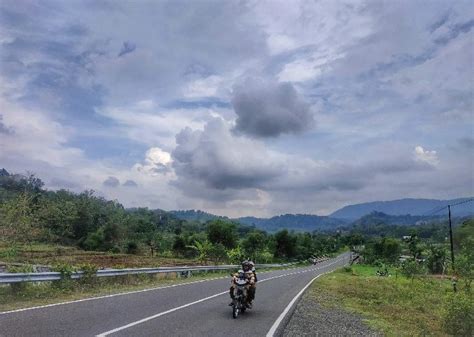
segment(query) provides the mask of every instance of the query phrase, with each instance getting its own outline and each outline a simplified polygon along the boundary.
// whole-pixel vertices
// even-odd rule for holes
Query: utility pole
[[[448,205],[448,213],[449,223],[450,243],[451,252],[452,268],[454,274],[455,272],[455,261],[454,257],[453,238],[452,231],[451,212],[450,205]],[[456,291],[456,283],[455,274],[453,277],[453,289],[455,293]]]

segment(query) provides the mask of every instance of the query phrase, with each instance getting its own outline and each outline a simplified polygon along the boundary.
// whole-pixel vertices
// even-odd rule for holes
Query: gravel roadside
[[[341,308],[320,306],[318,297],[324,296],[327,300],[327,295],[321,294],[314,296],[310,291],[306,291],[301,299],[298,303],[291,317],[282,334],[283,337],[334,336],[355,336],[374,337],[383,336],[383,334],[370,328],[363,322],[363,318],[355,314],[348,312]]]

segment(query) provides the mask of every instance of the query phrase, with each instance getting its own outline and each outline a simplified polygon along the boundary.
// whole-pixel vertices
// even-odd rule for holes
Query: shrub
[[[0,258],[12,258],[17,256],[18,254],[18,250],[17,246],[13,246],[1,252],[0,253]]]
[[[73,284],[71,277],[72,273],[76,271],[76,269],[72,266],[68,264],[64,263],[62,264],[58,264],[53,267],[53,271],[60,272],[61,276],[61,280],[55,281],[52,282],[53,287],[63,289],[68,289],[72,288]]]
[[[127,244],[127,253],[130,254],[137,254],[138,252],[138,244],[134,241],[129,241]]]
[[[116,245],[112,247],[110,251],[111,253],[115,254],[119,254],[121,251],[120,247],[117,245]]]
[[[423,267],[416,261],[412,259],[403,262],[401,266],[401,272],[405,277],[413,279],[416,275],[421,274],[424,272]]]
[[[96,275],[98,268],[96,265],[90,264],[81,264],[83,265],[79,265],[79,271],[80,269],[83,273],[83,274],[80,280],[81,283],[90,284],[94,284],[96,280]]]
[[[448,333],[457,336],[473,336],[474,330],[474,301],[470,295],[463,293],[457,293],[452,296],[446,305],[443,317],[443,328]]]

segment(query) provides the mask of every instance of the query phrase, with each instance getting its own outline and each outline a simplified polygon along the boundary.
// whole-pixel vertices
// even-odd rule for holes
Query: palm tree
[[[194,249],[198,252],[198,259],[199,259],[201,263],[203,263],[208,260],[209,256],[209,254],[212,248],[212,244],[207,240],[206,240],[202,242],[195,240],[194,245],[190,245],[186,247]]]

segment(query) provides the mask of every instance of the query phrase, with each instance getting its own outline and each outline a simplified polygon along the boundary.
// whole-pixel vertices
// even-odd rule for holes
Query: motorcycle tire
[[[239,309],[237,305],[234,305],[233,308],[233,318],[236,319],[238,317],[239,313]]]

